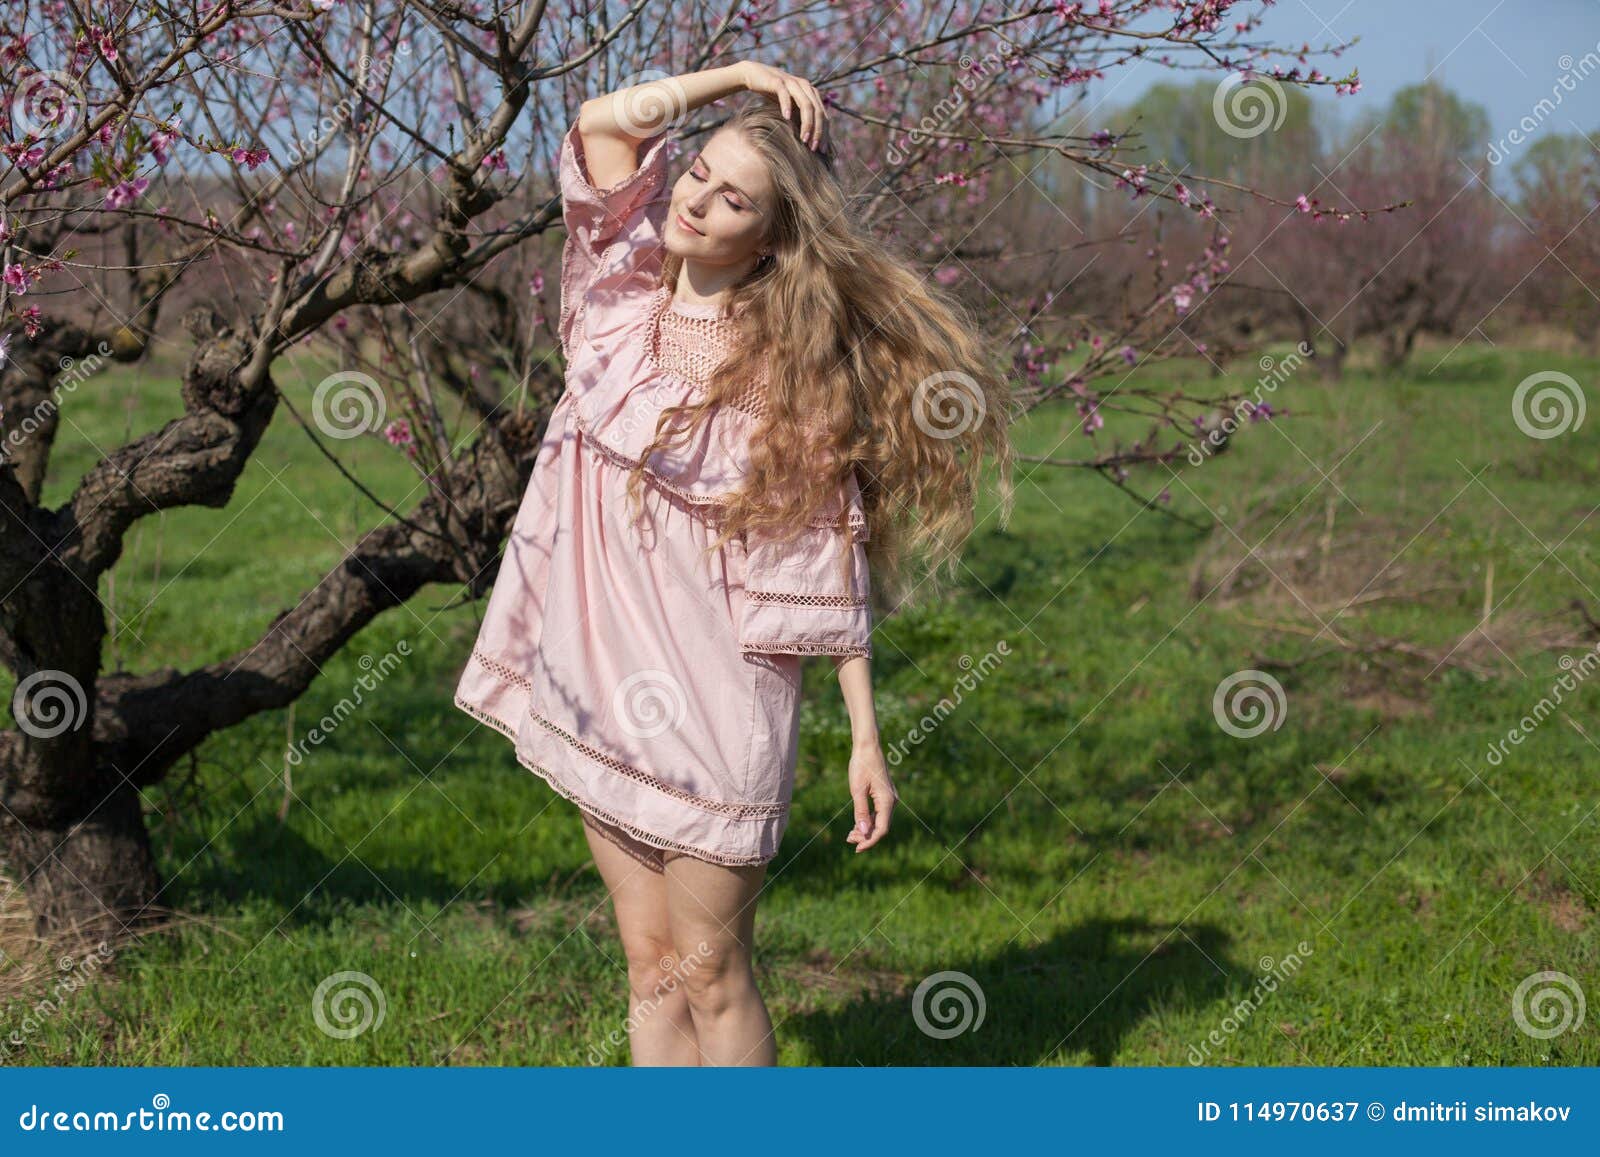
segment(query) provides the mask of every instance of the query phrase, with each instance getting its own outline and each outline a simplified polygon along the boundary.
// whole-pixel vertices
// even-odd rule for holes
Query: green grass
[[[1594,520],[1600,422],[1547,442],[1524,437],[1511,422],[1511,390],[1528,372],[1560,368],[1593,386],[1597,363],[1466,346],[1435,371],[1436,350],[1400,381],[1359,373],[1331,388],[1302,373],[1275,392],[1289,419],[1243,430],[1229,453],[1200,466],[1135,475],[1141,494],[1170,488],[1174,510],[1234,526],[1257,503],[1244,543],[1315,542],[1332,510],[1331,546],[1309,560],[1278,559],[1256,585],[1207,595],[1244,546],[1148,510],[1084,472],[1025,468],[1011,527],[984,521],[953,600],[881,624],[873,670],[882,735],[892,743],[957,688],[964,666],[1007,640],[1011,651],[896,771],[901,806],[887,841],[859,857],[846,846],[848,722],[827,662],[809,665],[795,809],[758,915],[759,969],[783,1064],[1186,1064],[1197,1047],[1215,1064],[1600,1064],[1599,1017],[1550,1040],[1520,1032],[1511,1011],[1518,982],[1545,968],[1571,974],[1597,998],[1596,686],[1585,685],[1497,767],[1484,752],[1540,700],[1560,673],[1549,634],[1581,635],[1573,598],[1600,612]],[[295,707],[216,736],[148,800],[168,895],[196,921],[122,952],[114,971],[32,1029],[10,1064],[582,1064],[627,1015],[616,933],[574,809],[516,764],[507,740],[452,707],[451,691],[477,629],[478,610],[435,588],[361,632]],[[137,669],[211,662],[249,645],[375,518],[281,412],[227,510],[178,510],[140,525],[104,594],[119,616],[107,663]],[[50,502],[107,446],[176,412],[174,379],[149,370],[106,376],[67,413]],[[294,796],[280,822],[282,746],[355,688],[363,655],[382,657],[407,639],[413,652],[293,774]],[[1285,689],[1283,725],[1250,739],[1228,734],[1212,716],[1213,691],[1232,672],[1266,666]],[[318,983],[341,970],[366,973],[382,988],[383,1024],[346,1041],[319,1030],[311,1009]],[[917,1028],[911,996],[924,977],[953,969],[982,989],[982,1027],[945,1040]],[[1390,638],[1468,659],[1483,672],[1353,653],[1265,623],[1316,629],[1321,619],[1352,644]],[[343,445],[356,472],[387,499],[403,500],[415,481],[385,447]],[[1018,436],[1023,453],[1085,454],[1068,410],[1035,413]],[[1331,611],[1393,560],[1396,588],[1424,593]],[[1224,1020],[1301,941],[1309,951],[1238,1025]],[[310,382],[286,372],[283,388],[308,413]],[[1491,643],[1476,634],[1492,563]]]

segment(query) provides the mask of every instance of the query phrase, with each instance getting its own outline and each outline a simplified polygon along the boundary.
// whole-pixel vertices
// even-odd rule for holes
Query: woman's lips
[[[695,229],[680,213],[676,215],[677,220],[681,227],[688,231],[697,235],[704,235],[697,229]]]

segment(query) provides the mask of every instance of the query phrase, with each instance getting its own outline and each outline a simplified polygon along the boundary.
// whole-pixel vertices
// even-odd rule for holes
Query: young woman
[[[566,390],[555,406],[455,703],[513,739],[517,759],[581,809],[590,847],[613,904],[629,972],[629,1040],[634,1064],[774,1064],[773,1028],[751,971],[755,904],[787,823],[796,761],[801,655],[833,656],[854,739],[848,772],[856,853],[875,847],[887,834],[896,795],[880,748],[870,683],[871,594],[930,588],[970,532],[981,459],[992,452],[1001,464],[1002,518],[1011,506],[1006,383],[961,312],[919,270],[862,231],[833,172],[823,101],[807,81],[751,61],[639,85],[587,101],[562,140],[559,175],[566,227],[559,336],[566,359]],[[740,89],[754,93],[669,182],[666,150],[672,121]],[[935,562],[915,583],[907,559]]]

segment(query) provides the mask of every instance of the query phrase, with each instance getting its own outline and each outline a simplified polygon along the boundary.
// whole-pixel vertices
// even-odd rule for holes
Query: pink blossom
[[[19,264],[8,264],[4,266],[3,277],[4,284],[19,296],[26,293],[33,278],[25,267]]]
[[[237,164],[243,164],[252,171],[270,158],[270,152],[264,148],[254,150],[236,146],[230,153],[231,159]]]
[[[175,121],[171,128],[164,128],[153,133],[149,139],[149,146],[152,157],[158,165],[165,165],[169,157],[169,147],[180,135]]]
[[[124,181],[113,187],[107,195],[104,202],[105,208],[114,210],[124,208],[134,203],[148,187],[150,182],[147,178],[138,178],[131,181]]]

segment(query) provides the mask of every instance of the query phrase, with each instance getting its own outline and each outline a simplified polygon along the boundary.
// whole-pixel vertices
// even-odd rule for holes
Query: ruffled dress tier
[[[797,759],[801,655],[871,655],[865,515],[855,479],[788,542],[746,533],[709,552],[719,509],[742,479],[761,414],[759,381],[735,404],[719,406],[689,441],[651,455],[638,516],[626,493],[629,473],[642,458],[665,408],[695,400],[735,330],[703,309],[675,302],[660,279],[668,198],[665,134],[647,140],[637,171],[606,189],[591,184],[576,123],[563,137],[559,174],[565,224],[560,335],[567,373],[509,537],[474,646],[456,685],[455,705],[510,738],[518,762],[587,812],[653,848],[729,865],[761,864],[775,856],[788,821]]]

